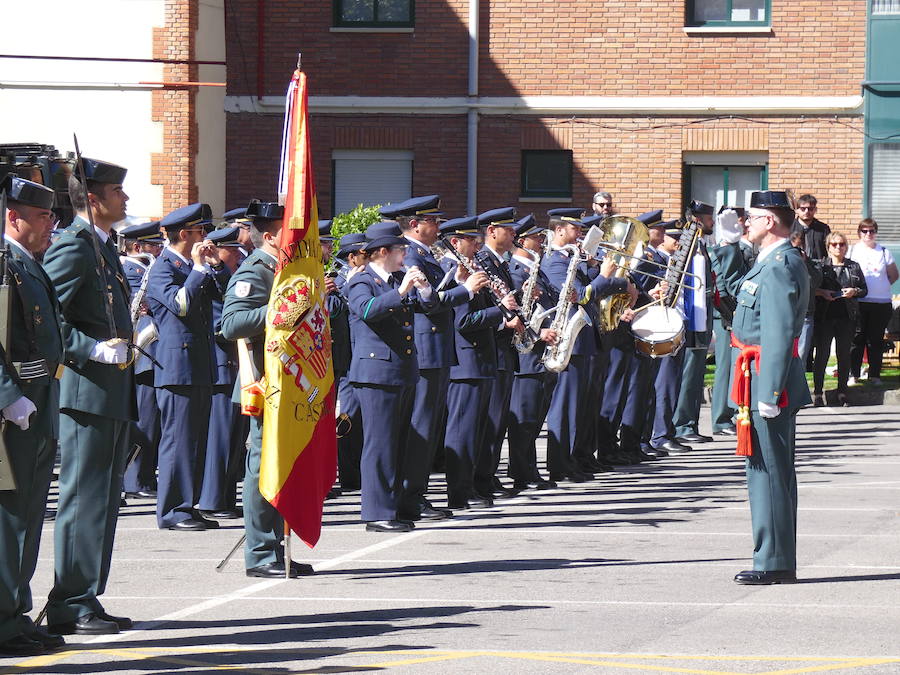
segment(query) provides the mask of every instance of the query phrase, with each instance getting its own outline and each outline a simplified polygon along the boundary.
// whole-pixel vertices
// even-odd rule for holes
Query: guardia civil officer
[[[361,459],[362,501],[361,517],[368,531],[387,532],[403,532],[413,529],[411,521],[400,521],[402,480],[401,475],[418,371],[413,322],[416,308],[429,311],[437,306],[437,296],[421,271],[413,266],[401,274],[407,244],[396,223],[388,221],[372,225],[366,230],[367,242],[364,248],[369,255],[367,265],[347,281],[347,295],[351,312],[351,330],[354,334],[354,347],[348,376],[356,391],[360,404],[365,432]]]
[[[87,186],[74,175],[69,177],[69,195],[77,215],[71,225],[60,233],[44,256],[44,267],[58,293],[62,308],[66,348],[65,371],[60,382],[60,461],[58,510],[55,528],[55,584],[50,593],[47,614],[50,631],[62,634],[106,634],[132,627],[130,619],[108,615],[99,600],[108,577],[132,422],[137,419],[134,377],[128,345],[133,329],[129,311],[130,289],[110,233],[113,224],[125,218],[128,197],[122,186],[127,169],[106,162],[83,158]],[[87,209],[91,210],[95,228],[90,228]],[[114,325],[111,334],[109,314]]]
[[[0,347],[0,411],[2,415],[2,433],[16,490],[0,490],[0,655],[17,656],[40,654],[64,644],[63,638],[34,625],[28,614],[32,608],[30,584],[37,561],[43,519],[59,435],[59,368],[64,356],[59,302],[53,285],[35,258],[47,248],[55,219],[53,211],[54,190],[10,174],[0,183],[0,188],[8,197],[5,232],[9,253],[7,260],[12,300],[9,321],[9,343]]]
[[[508,429],[509,451],[509,475],[513,480],[515,490],[535,489],[544,490],[556,487],[555,482],[545,479],[537,469],[536,440],[545,420],[557,374],[545,369],[541,361],[547,343],[542,340],[536,342],[531,351],[518,354],[518,365],[512,384]],[[533,314],[551,309],[554,295],[546,276],[539,266],[544,251],[547,233],[546,228],[537,223],[533,214],[516,221],[516,241],[519,247],[510,258],[509,269],[514,287],[522,290],[523,309],[529,301],[524,295],[525,284],[529,278],[534,277]],[[545,328],[541,333],[552,343],[556,335]]]
[[[145,354],[137,353],[135,357],[135,377],[138,408],[138,421],[132,426],[130,461],[125,470],[124,487],[126,498],[155,498],[157,494],[156,472],[160,434],[160,416],[153,379],[153,364]],[[131,298],[132,308],[148,269],[156,260],[164,244],[158,220],[126,227],[118,232],[126,255],[121,258],[121,263],[132,292]],[[158,337],[158,329],[148,312],[146,300],[146,286],[145,284],[139,317],[135,326],[138,342],[149,355],[155,358],[156,338],[152,337],[152,342],[145,342],[141,336],[146,336],[149,340],[154,334]]]
[[[796,411],[811,401],[802,363],[798,355],[798,342],[808,303],[809,283],[807,269],[800,252],[792,247],[788,239],[793,217],[792,204],[786,193],[779,191],[752,192],[748,213],[749,239],[760,248],[756,263],[740,282],[733,324],[734,345],[742,351],[739,359],[755,357],[747,372],[750,378],[749,400],[738,401],[750,408],[752,455],[747,458],[746,465],[754,544],[753,569],[736,574],[735,581],[742,584],[769,584],[796,581],[796,539],[797,487],[794,463]],[[739,429],[739,447],[743,430]]]
[[[205,518],[196,510],[203,475],[213,382],[217,377],[214,357],[212,299],[223,292],[231,275],[220,260],[215,245],[206,239],[207,229],[212,226],[211,210],[208,204],[197,203],[177,209],[163,218],[160,224],[170,242],[148,274],[147,299],[150,312],[159,327],[159,341],[156,352],[158,364],[154,377],[161,417],[157,511],[158,528],[179,531],[203,531],[219,524]]]
[[[338,472],[342,491],[361,489],[360,467],[363,433],[361,412],[355,391],[347,376],[349,370],[353,338],[350,328],[349,306],[343,291],[350,275],[365,264],[365,254],[362,249],[366,241],[364,233],[350,233],[341,237],[336,257],[334,282],[339,299],[332,300],[329,293],[329,303],[335,303],[329,308],[332,336],[337,333],[346,336],[334,341],[338,349],[333,346],[333,366],[337,385],[339,413],[337,417],[338,455]]]
[[[455,273],[444,272],[431,250],[438,239],[440,196],[432,195],[413,199],[381,209],[382,217],[395,219],[408,243],[404,263],[406,268],[415,267],[421,271],[437,295],[437,306],[428,313],[416,312],[414,316],[414,336],[419,370],[402,472],[403,489],[400,514],[402,520],[440,520],[452,515],[451,511],[434,507],[426,497],[430,472],[438,445],[444,439],[439,426],[444,418],[450,369],[456,362],[454,343],[453,308],[467,302],[488,281],[484,275],[474,275],[461,284],[456,283]]]
[[[499,328],[504,325],[503,313],[489,297],[490,290],[482,287],[467,303],[454,307],[454,335],[456,363],[451,366],[447,400],[447,425],[444,444],[448,501],[450,509],[459,510],[493,505],[492,495],[476,492],[474,482],[479,455],[487,446],[484,439],[488,429],[487,420],[492,383],[497,371],[497,350],[494,342]],[[473,260],[480,236],[476,216],[448,220],[440,226],[441,237],[450,243],[456,258],[474,271]],[[514,298],[510,294],[502,300],[509,309],[514,305]]]
[[[499,465],[503,441],[506,435],[510,400],[514,374],[518,367],[518,354],[513,344],[514,335],[523,333],[525,328],[521,320],[514,317],[494,336],[497,353],[497,376],[493,379],[488,412],[484,451],[480,453],[475,475],[475,489],[480,494],[497,498],[512,496],[515,492],[502,485],[495,473]],[[512,293],[516,292],[508,265],[508,259],[515,246],[515,209],[511,207],[488,210],[478,215],[478,225],[484,235],[484,245],[476,255],[475,259],[495,285]],[[514,297],[517,309],[519,298]]]
[[[223,295],[216,291],[211,298],[215,378],[212,384],[208,433],[198,505],[201,514],[208,519],[227,520],[239,518],[241,514],[236,505],[236,484],[243,472],[247,436],[249,432],[249,418],[240,414],[239,405],[233,401],[233,391],[238,378],[238,361],[236,344],[222,336],[221,323]],[[245,257],[240,241],[242,229],[236,225],[218,229],[208,234],[206,239],[215,245],[219,259],[229,274],[233,275]]]
[[[255,249],[232,276],[225,294],[221,324],[223,337],[230,340],[243,339],[247,341],[253,365],[253,378],[258,379],[264,374],[264,353],[266,313],[275,275],[284,208],[276,203],[254,201],[248,205],[247,214],[253,221],[250,231]],[[284,578],[283,522],[277,511],[259,492],[259,479],[262,438],[262,417],[250,417],[250,450],[247,456],[242,488],[242,499],[245,529],[245,569],[247,577]],[[290,577],[312,574],[311,566],[291,561]],[[240,381],[235,389],[235,400],[240,401]]]
[[[681,388],[673,422],[675,426],[676,440],[683,444],[709,442],[712,438],[699,433],[698,423],[703,393],[703,384],[706,367],[706,358],[712,335],[714,289],[711,264],[706,245],[701,237],[697,244],[697,249],[687,269],[696,276],[690,277],[694,283],[684,287],[685,330],[685,352]],[[693,199],[689,206],[686,216],[700,224],[703,235],[712,235],[714,225],[714,208],[710,205]]]

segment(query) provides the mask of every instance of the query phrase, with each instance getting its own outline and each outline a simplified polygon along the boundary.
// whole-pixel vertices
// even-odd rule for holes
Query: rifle
[[[12,294],[9,276],[8,261],[9,249],[5,239],[6,214],[7,210],[7,195],[4,188],[0,193],[0,354],[6,367],[13,373],[11,361],[8,357],[11,338],[11,324]],[[7,423],[4,419],[0,423],[0,491],[15,491],[17,488],[3,434]]]

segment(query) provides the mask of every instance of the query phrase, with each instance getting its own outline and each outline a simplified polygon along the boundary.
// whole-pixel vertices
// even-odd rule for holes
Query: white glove
[[[37,409],[33,402],[25,396],[24,395],[8,406],[2,409],[3,418],[17,425],[24,431],[28,429],[30,424],[29,418]]]
[[[740,225],[737,212],[731,209],[727,209],[718,215],[716,219],[714,238],[717,244],[732,244],[738,242],[743,234],[743,227]]]
[[[767,419],[771,419],[776,417],[781,413],[781,408],[776,404],[770,404],[762,402],[758,402],[758,409],[760,416]]]
[[[104,342],[97,342],[91,352],[90,359],[97,362],[107,364],[122,364],[127,362],[128,358],[128,345],[124,342],[116,342],[111,340]]]

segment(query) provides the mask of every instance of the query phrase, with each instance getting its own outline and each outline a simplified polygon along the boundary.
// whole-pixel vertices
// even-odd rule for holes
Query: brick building
[[[900,3],[895,0],[816,2],[809,0],[671,0],[659,3],[573,0],[557,3],[516,0],[336,0],[314,3],[303,0],[230,0],[226,5],[228,84],[226,95],[228,205],[274,194],[285,91],[299,51],[310,83],[315,169],[322,218],[357,204],[397,200],[411,194],[440,193],[451,216],[510,204],[525,213],[567,204],[588,207],[597,189],[613,192],[617,210],[628,215],[659,207],[674,218],[689,198],[743,205],[753,189],[786,187],[819,197],[819,217],[837,229],[850,230],[862,215],[872,214],[883,223],[884,239],[900,240],[900,152],[891,137],[900,118],[890,93],[900,75],[895,45],[900,43]],[[872,134],[868,116],[876,107],[880,128]]]

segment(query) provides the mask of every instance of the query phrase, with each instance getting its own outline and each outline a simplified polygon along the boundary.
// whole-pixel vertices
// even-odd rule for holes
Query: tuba
[[[603,220],[599,226],[603,233],[603,247],[607,249],[606,255],[614,256],[617,267],[615,274],[617,278],[627,277],[630,269],[630,262],[635,256],[635,251],[639,243],[646,244],[649,239],[648,227],[642,222],[632,217],[613,215]],[[608,332],[616,329],[622,314],[630,305],[630,296],[626,293],[618,293],[600,299],[597,304],[602,332]]]

